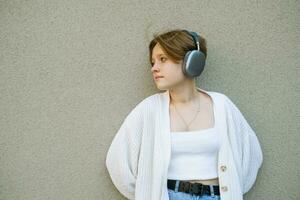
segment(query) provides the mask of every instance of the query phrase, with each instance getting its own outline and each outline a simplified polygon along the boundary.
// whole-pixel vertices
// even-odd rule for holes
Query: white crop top
[[[200,180],[218,178],[218,169],[217,165],[218,155],[218,151],[220,147],[220,136],[221,135],[217,134],[216,127],[195,131],[183,132],[171,132],[171,158],[168,170],[168,179],[183,180]]]

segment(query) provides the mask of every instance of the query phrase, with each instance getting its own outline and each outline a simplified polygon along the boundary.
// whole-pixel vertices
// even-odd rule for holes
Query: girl
[[[258,171],[262,164],[263,157],[262,152],[257,136],[235,104],[224,94],[218,92],[208,91],[195,86],[195,78],[201,74],[204,68],[207,55],[206,40],[194,32],[176,29],[155,36],[149,45],[149,56],[153,78],[157,88],[166,92],[154,94],[142,100],[126,117],[113,140],[106,157],[106,166],[113,183],[122,194],[129,199],[144,200],[208,200],[212,199],[233,200],[242,200],[244,195],[254,184]]]

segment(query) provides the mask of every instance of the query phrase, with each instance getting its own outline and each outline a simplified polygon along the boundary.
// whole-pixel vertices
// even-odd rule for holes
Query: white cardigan
[[[167,89],[165,92],[159,93],[149,96],[136,105],[126,117],[113,139],[106,156],[106,166],[113,183],[120,193],[130,200],[169,200],[167,186],[167,174],[171,153],[169,103],[170,99],[169,92]],[[211,96],[217,113],[215,117],[217,130],[221,135],[221,146],[218,153],[218,174],[221,200],[242,200],[245,193],[249,191],[254,184],[257,176],[258,171],[262,164],[263,160],[263,154],[257,136],[235,104],[225,95],[219,92],[207,91],[197,87],[197,90],[202,91]]]

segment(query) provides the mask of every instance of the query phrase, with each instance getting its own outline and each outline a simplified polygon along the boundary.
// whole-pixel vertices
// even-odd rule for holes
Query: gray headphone
[[[187,52],[184,58],[182,66],[182,70],[185,76],[186,75],[188,77],[195,77],[200,75],[204,69],[205,63],[205,55],[200,49],[199,35],[195,32],[190,31],[186,30],[183,30],[193,37],[194,43],[196,44],[197,48],[197,50],[192,50]]]

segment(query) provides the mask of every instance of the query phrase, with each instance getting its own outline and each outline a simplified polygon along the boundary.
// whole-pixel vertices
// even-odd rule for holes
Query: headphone
[[[185,55],[182,66],[182,70],[184,75],[188,77],[195,77],[200,75],[204,69],[205,63],[205,55],[200,49],[199,35],[195,32],[190,31],[186,30],[182,30],[185,31],[190,35],[191,35],[197,47],[197,50],[192,50],[187,52]]]

